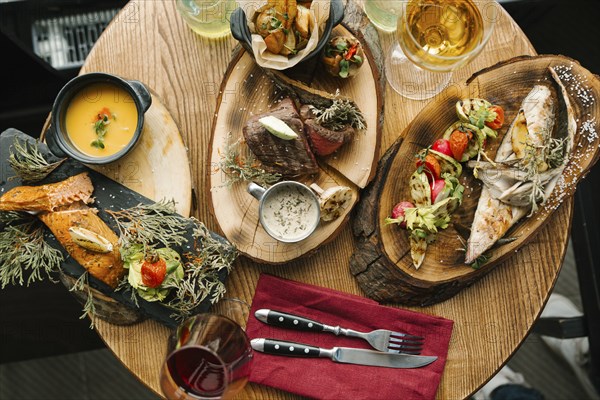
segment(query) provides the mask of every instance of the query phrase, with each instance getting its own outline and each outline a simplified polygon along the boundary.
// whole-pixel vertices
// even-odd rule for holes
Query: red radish
[[[434,142],[432,146],[432,150],[433,150],[453,158],[453,155],[450,144],[450,141],[446,139],[439,139]]]
[[[414,204],[408,201],[402,201],[394,206],[391,217],[394,219],[404,219],[405,211],[406,208],[415,208]],[[406,223],[407,222],[403,221],[399,223],[400,227],[405,228],[406,228]]]
[[[431,189],[431,199],[433,205],[438,196],[443,190],[445,186],[445,181],[441,179],[440,180],[436,180],[430,185]]]

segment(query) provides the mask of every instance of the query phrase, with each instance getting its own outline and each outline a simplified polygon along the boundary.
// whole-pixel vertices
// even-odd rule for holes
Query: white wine
[[[411,0],[406,6],[404,15],[398,22],[397,36],[400,44],[406,56],[414,63],[424,68],[435,71],[450,71],[465,63],[473,56],[483,37],[483,22],[481,14],[476,5],[470,0]]]
[[[372,23],[378,28],[387,32],[395,32],[397,25],[397,21],[402,9],[402,4],[406,0],[364,0],[364,9],[367,16]]]
[[[184,19],[193,31],[202,36],[210,38],[217,38],[225,36],[230,33],[230,16],[236,5],[235,0],[177,0],[177,7]]]

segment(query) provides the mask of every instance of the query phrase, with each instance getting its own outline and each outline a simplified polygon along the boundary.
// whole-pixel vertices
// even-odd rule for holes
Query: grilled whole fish
[[[91,181],[87,173],[82,173],[57,183],[49,184],[38,186],[21,186],[13,188],[0,197],[0,211],[26,211],[31,212],[52,211],[62,206],[65,206],[80,201],[84,203],[91,203],[91,195],[94,189]]]
[[[125,272],[120,255],[117,236],[97,214],[97,210],[82,203],[75,203],[55,211],[39,214],[38,217],[51,231],[70,256],[88,271],[94,277],[115,289]],[[89,250],[74,241],[68,229],[77,227],[89,230],[109,241],[112,245],[112,251],[104,253]]]
[[[566,137],[565,155],[562,164],[548,170],[548,165],[538,169],[538,181],[545,186],[541,201],[548,199],[568,161],[575,133],[577,129],[572,107],[565,88],[552,67],[549,72],[558,86],[558,104],[555,106],[549,87],[542,85],[536,85],[522,102],[521,109],[505,135],[495,157],[496,166],[491,163],[469,164],[483,169],[482,180],[484,184],[475,214],[467,244],[465,263],[471,264],[505,235],[509,229],[532,210],[531,196],[533,185],[529,176],[520,169],[528,152],[534,151],[538,152],[549,143],[554,128],[555,136]]]

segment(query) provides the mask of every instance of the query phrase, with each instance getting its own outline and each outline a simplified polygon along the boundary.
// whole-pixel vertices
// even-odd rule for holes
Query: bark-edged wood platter
[[[475,282],[495,268],[534,238],[561,203],[573,195],[578,181],[583,178],[600,156],[600,140],[598,135],[600,114],[600,79],[573,60],[562,56],[544,55],[534,57],[524,56],[511,59],[476,73],[463,84],[446,89],[424,108],[406,129],[403,135],[387,151],[379,163],[375,179],[366,189],[353,221],[353,232],[358,241],[356,249],[350,260],[350,268],[367,296],[379,301],[425,306],[444,301]],[[533,216],[522,219],[504,235],[515,239],[511,242],[493,247],[487,253],[488,261],[478,269],[464,263],[464,245],[477,205],[482,186],[473,176],[469,168],[464,168],[461,180],[465,188],[462,206],[453,214],[450,226],[439,233],[435,242],[429,245],[424,262],[417,271],[412,264],[407,232],[396,225],[384,226],[383,222],[398,201],[410,199],[408,181],[415,168],[414,156],[419,150],[432,144],[456,119],[454,104],[462,98],[479,97],[502,106],[506,113],[506,123],[487,153],[493,159],[499,143],[518,111],[523,99],[536,84],[546,84],[557,95],[548,70],[549,66],[556,67],[562,82],[566,87],[575,115],[577,126],[572,154],[560,181],[544,205]]]
[[[378,40],[365,39],[359,28],[352,31],[340,25],[334,29],[332,35],[354,36],[362,43],[367,59],[355,77],[345,80],[329,76],[317,62],[317,58],[297,72],[297,76],[264,70],[257,66],[250,54],[243,51],[236,52],[228,67],[219,92],[213,125],[210,150],[210,161],[214,171],[210,178],[209,186],[212,210],[224,235],[235,245],[241,253],[258,262],[273,264],[281,264],[314,252],[318,247],[334,238],[348,220],[351,209],[358,202],[360,189],[366,186],[373,177],[379,149],[383,114],[383,77],[381,73],[380,50]],[[243,138],[242,128],[249,117],[267,112],[283,97],[293,97],[310,97],[312,90],[332,96],[338,88],[342,96],[353,100],[363,113],[367,123],[366,131],[358,133],[353,140],[331,155],[318,158],[320,170],[316,175],[299,180],[308,185],[315,182],[323,189],[338,185],[351,187],[353,193],[351,206],[346,208],[342,215],[334,221],[321,223],[315,232],[308,238],[298,243],[283,243],[271,238],[261,226],[258,217],[258,203],[246,190],[248,183],[238,182],[232,185],[227,184],[227,176],[220,171],[218,166],[228,146]],[[240,151],[250,151],[245,144],[240,143]],[[290,85],[294,85],[294,90],[290,90]]]

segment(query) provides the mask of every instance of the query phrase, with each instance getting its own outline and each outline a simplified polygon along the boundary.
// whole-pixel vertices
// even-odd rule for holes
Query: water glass
[[[217,38],[225,36],[230,33],[230,15],[236,7],[236,0],[177,0],[176,5],[178,10],[193,31],[202,36],[210,38]]]
[[[179,326],[170,339],[168,354],[161,371],[160,381],[162,390],[168,400],[205,400],[230,399],[242,389],[248,381],[252,360],[252,351],[249,340],[240,324],[224,315],[213,313],[205,313],[190,317]]]

